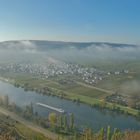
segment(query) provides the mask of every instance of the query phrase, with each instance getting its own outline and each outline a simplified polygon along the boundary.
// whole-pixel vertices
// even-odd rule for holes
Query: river
[[[102,127],[107,127],[105,126],[109,125],[113,128],[118,128],[122,130],[130,129],[133,130],[140,130],[140,122],[135,119],[134,117],[128,116],[121,114],[112,113],[109,111],[103,112],[101,111],[84,104],[77,104],[71,101],[63,99],[53,96],[48,96],[40,94],[35,92],[29,91],[24,91],[24,89],[19,87],[19,88],[16,87],[8,83],[7,83],[0,81],[0,94],[1,96],[6,95],[8,95],[10,99],[11,102],[15,102],[18,106],[24,107],[32,102],[33,104],[34,110],[36,113],[37,111],[39,115],[47,117],[48,113],[53,111],[48,109],[37,105],[36,103],[38,102],[42,103],[55,107],[64,109],[67,113],[71,113],[73,112],[75,116],[76,124],[81,126],[82,127],[87,126],[91,127],[96,130],[97,130]]]

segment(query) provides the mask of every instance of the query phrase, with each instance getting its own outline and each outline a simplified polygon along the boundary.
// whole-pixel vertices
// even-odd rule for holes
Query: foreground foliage
[[[115,132],[111,133],[110,128],[109,126],[106,131],[104,128],[100,128],[102,129],[98,132],[96,133],[92,133],[94,132],[90,129],[86,129],[81,135],[75,134],[75,136],[67,139],[63,138],[59,138],[56,140],[139,140],[140,138],[140,131],[127,131],[123,132],[123,133],[118,130],[119,129],[114,129],[114,131]]]

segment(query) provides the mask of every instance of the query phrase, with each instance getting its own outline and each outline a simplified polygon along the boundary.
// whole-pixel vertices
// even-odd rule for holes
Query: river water
[[[0,95],[8,95],[10,99],[11,102],[15,102],[18,106],[24,107],[32,102],[33,103],[34,111],[38,112],[39,115],[47,117],[48,113],[53,111],[48,109],[37,105],[36,103],[38,102],[42,103],[55,107],[64,109],[67,113],[74,113],[75,117],[76,124],[81,126],[82,127],[87,126],[91,127],[96,130],[97,130],[102,127],[107,127],[105,126],[109,125],[113,128],[118,128],[122,130],[130,129],[135,130],[140,130],[140,122],[138,121],[134,118],[133,117],[120,114],[112,113],[109,111],[104,112],[96,109],[84,104],[77,104],[71,101],[63,99],[53,96],[48,96],[37,93],[36,92],[26,91],[25,92],[23,88],[18,88],[8,83],[7,83],[0,81]]]

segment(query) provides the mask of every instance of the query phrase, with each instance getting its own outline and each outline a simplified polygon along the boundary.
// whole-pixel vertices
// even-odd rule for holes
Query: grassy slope
[[[31,128],[27,128],[25,125],[18,123],[17,122],[16,127],[22,135],[23,135],[27,138],[31,140],[50,140],[47,138],[43,135],[30,129]]]
[[[42,134],[38,132],[34,131],[27,127],[27,126],[15,121],[9,117],[7,117],[4,115],[0,113],[0,129],[3,129],[1,130],[5,129],[5,132],[7,129],[7,133],[11,134],[10,133],[9,131],[10,129],[10,132],[13,127],[14,126],[20,135],[24,136],[26,139],[33,140],[51,140],[47,138]]]

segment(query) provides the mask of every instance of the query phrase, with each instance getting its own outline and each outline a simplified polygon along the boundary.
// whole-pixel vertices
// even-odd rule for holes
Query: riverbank
[[[47,137],[45,137],[44,132],[43,130],[42,132],[42,128],[38,130],[39,129],[34,126],[34,123],[32,127],[30,122],[26,123],[24,122],[26,121],[20,118],[15,114],[6,110],[5,109],[0,107],[0,119],[2,119],[1,126],[0,125],[1,130],[3,129],[7,129],[1,134],[0,135],[0,139],[5,140],[3,139],[7,140],[5,136],[7,136],[8,133],[8,139],[13,138],[15,138],[21,140],[29,140],[27,139],[34,140],[53,140],[56,134],[53,134],[53,138]],[[85,129],[82,134],[77,133],[72,137],[67,138],[67,140],[81,140],[90,139],[95,140],[100,139],[109,140],[113,139],[112,140],[120,139],[118,140],[139,140],[140,132],[138,131],[128,131],[122,132],[117,128],[116,128],[112,131],[111,127],[109,126],[105,128],[102,127],[99,132],[94,132],[90,129],[89,128]],[[66,138],[62,137],[58,137],[54,139],[57,140],[66,140]],[[1,115],[1,113],[3,114],[5,115]],[[27,125],[30,124],[29,126]],[[15,133],[10,133],[13,132]]]
[[[50,81],[48,80],[37,79],[32,77],[30,74],[30,76],[25,75],[25,77],[23,76],[18,76],[20,77],[13,76],[13,78],[9,76],[10,77],[0,77],[0,80],[11,84],[17,86],[15,87],[20,87],[24,88],[24,90],[34,91],[45,95],[51,95],[55,96],[69,100],[71,100],[75,102],[82,103],[89,105],[92,107],[97,107],[97,106],[103,109],[105,108],[106,109],[117,111],[118,111],[124,114],[131,115],[135,117],[137,117],[139,112],[138,110],[131,108],[127,106],[124,106],[117,104],[106,102],[105,103],[104,99],[92,98],[94,97],[86,96],[82,95],[73,93],[71,92],[65,91],[59,88],[56,87],[58,86],[50,86]]]
[[[26,106],[30,106],[32,101],[33,108],[35,113],[36,111],[38,115],[46,118],[52,111],[49,109],[38,106],[35,104],[38,102],[59,108],[61,108],[66,111],[68,115],[72,113],[74,114],[75,118],[75,123],[77,127],[83,128],[83,126],[88,126],[96,131],[98,131],[101,127],[105,127],[109,125],[113,128],[118,128],[123,131],[127,129],[131,129],[138,130],[140,129],[140,121],[139,121],[135,118],[127,114],[122,114],[122,111],[119,111],[114,105],[111,111],[103,106],[106,105],[102,100],[102,106],[98,104],[92,105],[87,105],[82,103],[82,101],[69,99],[66,100],[61,97],[59,97],[52,95],[51,94],[46,96],[45,94],[36,92],[34,91],[25,91],[24,88],[19,87],[19,88],[14,86],[11,84],[4,82],[0,81],[0,95],[4,97],[5,96],[9,96],[10,102],[10,104],[15,103],[21,108],[26,109]],[[121,121],[121,126],[120,124]]]

